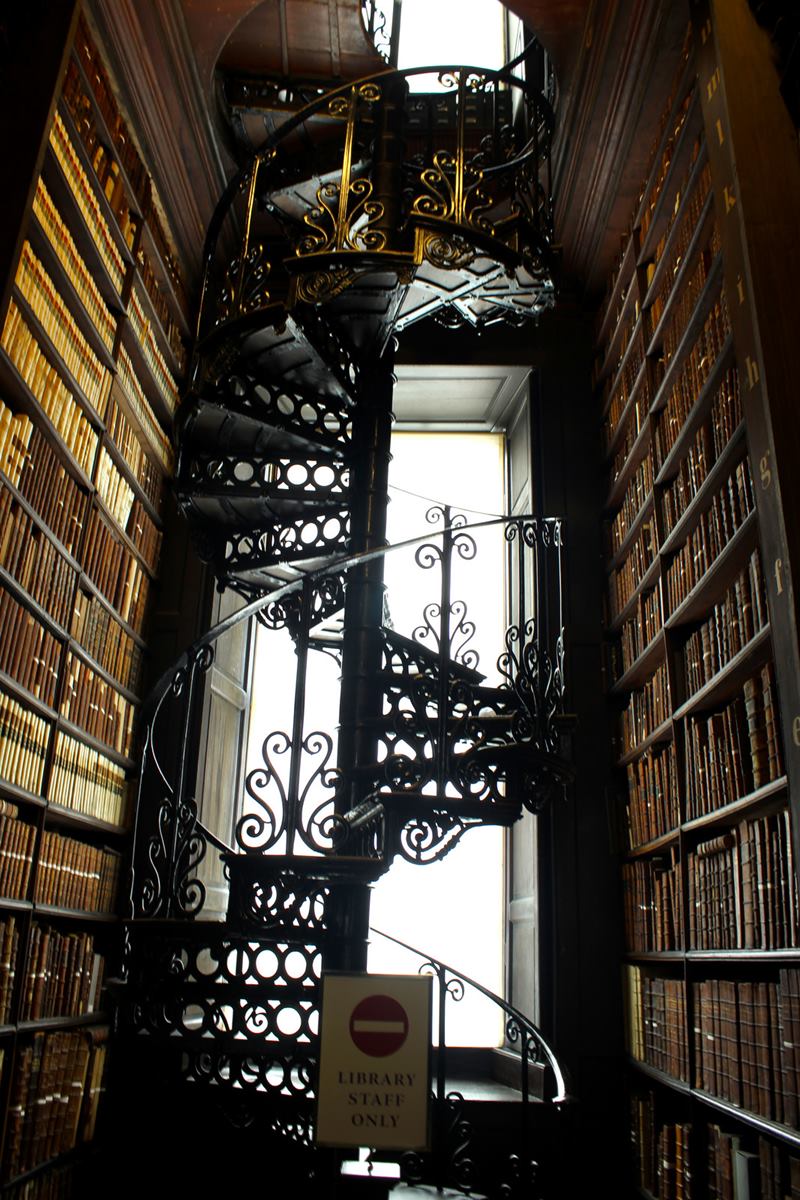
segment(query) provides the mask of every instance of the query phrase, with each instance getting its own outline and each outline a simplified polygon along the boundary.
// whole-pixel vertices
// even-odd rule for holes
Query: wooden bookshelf
[[[118,922],[135,783],[135,726],[144,684],[148,598],[159,569],[162,491],[172,468],[170,429],[185,359],[183,340],[188,331],[182,283],[153,199],[153,185],[115,98],[116,93],[87,26],[81,18],[50,128],[44,132],[42,171],[34,192],[8,308],[0,317],[0,760],[0,1190],[47,1195],[85,1154],[94,1132],[104,1075],[107,1034],[104,980],[119,958]]]
[[[665,112],[659,142],[598,320],[594,382],[606,461],[608,693],[618,731],[615,757],[628,839],[621,866],[626,954],[623,969],[630,1075],[633,1182],[639,1193],[669,1200],[696,1195],[730,1197],[733,1178],[757,1180],[761,1196],[782,1197],[800,1181],[800,1075],[795,1030],[800,1029],[800,910],[793,829],[793,768],[785,753],[780,705],[787,666],[776,651],[773,598],[763,569],[766,511],[750,459],[751,424],[741,396],[744,362],[731,316],[721,228],[725,210],[717,190],[716,165],[707,147],[692,32]]]

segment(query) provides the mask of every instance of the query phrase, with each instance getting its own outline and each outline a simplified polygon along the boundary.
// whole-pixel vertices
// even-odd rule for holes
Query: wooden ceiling
[[[152,170],[175,234],[178,251],[192,276],[198,273],[205,228],[233,164],[218,106],[216,67],[251,72],[261,70],[326,78],[354,78],[381,66],[360,25],[360,0],[147,0],[92,0],[89,9],[143,143],[141,149]],[[557,239],[562,249],[562,293],[582,303],[594,303],[603,286],[630,221],[657,129],[659,115],[675,71],[688,16],[685,0],[507,0],[508,6],[536,32],[552,56],[558,77],[557,134],[553,157]]]

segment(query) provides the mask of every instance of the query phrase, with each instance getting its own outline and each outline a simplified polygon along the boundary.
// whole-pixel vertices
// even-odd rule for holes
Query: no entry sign
[[[427,1147],[430,1082],[431,978],[426,976],[384,976],[331,973],[324,975],[316,1139],[319,1144],[338,1146],[368,1146],[376,1148],[423,1149]]]
[[[355,1047],[371,1057],[382,1057],[395,1053],[405,1042],[409,1027],[408,1016],[402,1005],[392,996],[381,994],[373,994],[358,1002],[353,1010],[350,1020],[350,1035]]]

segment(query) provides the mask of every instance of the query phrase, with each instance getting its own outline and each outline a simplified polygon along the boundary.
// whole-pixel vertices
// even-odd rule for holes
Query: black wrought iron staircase
[[[415,554],[419,566],[439,569],[439,589],[414,637],[387,627],[383,573],[391,419],[393,335],[412,322],[435,314],[446,323],[525,319],[552,301],[549,159],[552,114],[547,103],[512,73],[449,66],[440,71],[447,91],[438,97],[407,95],[408,72],[389,71],[335,89],[285,118],[227,189],[209,231],[202,299],[189,385],[179,415],[176,491],[202,554],[212,563],[220,584],[241,593],[248,605],[199,640],[156,688],[149,711],[141,776],[121,1011],[134,1073],[141,1064],[202,1128],[211,1102],[317,1172],[313,1133],[320,973],[331,968],[365,969],[369,886],[399,855],[421,864],[443,857],[474,824],[511,825],[525,809],[535,811],[570,777],[562,745],[564,692],[559,520],[522,516],[481,523],[503,528],[514,591],[498,686],[488,686],[465,644],[466,607],[451,595],[452,560],[475,552],[472,528],[446,505],[433,508]],[[206,681],[219,637],[247,621],[292,633],[297,673],[287,691],[286,728],[261,736],[262,760],[231,799],[231,837],[226,842],[207,826],[195,785]],[[308,660],[322,650],[342,665],[337,728],[307,728]],[[523,1065],[537,1060],[548,1079],[543,1099],[559,1105],[565,1098],[560,1069],[540,1033],[525,1023]],[[204,919],[206,876],[213,859],[223,862],[229,895],[225,922]],[[531,1166],[533,1142],[508,1151]],[[531,1195],[528,1168],[521,1171],[519,1195]],[[445,1179],[441,1146],[433,1147],[439,1178]]]

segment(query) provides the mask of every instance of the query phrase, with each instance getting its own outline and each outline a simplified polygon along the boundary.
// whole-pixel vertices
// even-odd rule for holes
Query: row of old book
[[[78,490],[42,434],[25,415],[13,416],[0,405],[0,463],[9,479],[31,503],[70,553],[76,552],[86,506],[86,494]],[[28,368],[32,352],[52,379],[57,379],[15,306],[11,306],[4,333],[4,341],[10,356],[85,474],[91,474],[98,438],[79,407],[62,388],[57,394],[45,393]],[[107,510],[122,530],[129,534],[133,543],[152,569],[157,559],[160,542],[159,532],[134,495],[132,488],[103,446],[97,463],[96,484],[98,495]],[[68,492],[68,504],[64,504],[51,483]]]
[[[616,377],[616,382],[604,424],[605,445],[608,450],[613,441],[621,419],[635,386],[645,358],[644,336],[641,326],[620,354],[620,363],[624,358],[624,364]]]
[[[651,223],[660,204],[669,179],[670,195],[666,198],[673,201],[665,205],[668,216],[665,228],[655,248],[652,266],[658,265],[665,251],[670,232],[680,210],[679,202],[686,189],[691,172],[700,152],[700,139],[694,139],[684,177],[676,187],[675,180],[671,178],[671,169],[695,96],[694,81],[681,99],[675,114],[658,164],[654,162],[648,172],[648,177],[655,168],[654,180],[646,199],[639,227],[640,244],[646,243]],[[656,144],[661,140],[662,129]],[[672,98],[667,107],[672,108]]]
[[[711,188],[711,174],[709,165],[705,164],[700,173],[690,196],[681,212],[679,227],[672,238],[670,249],[670,253],[663,270],[661,283],[651,302],[645,309],[649,337],[652,339],[672,294],[677,273],[685,257],[696,230],[697,223],[705,205]],[[652,281],[656,266],[661,257],[660,253],[652,264],[652,268],[648,265],[648,283]]]
[[[662,618],[659,591],[657,586],[648,592],[638,595],[633,615],[624,622],[621,628],[619,638],[609,643],[609,654],[611,678],[617,682],[650,644],[662,628]]]
[[[130,484],[114,462],[107,449],[104,445],[100,450],[95,477],[95,485],[98,495],[106,510],[112,517],[121,530],[126,531],[134,499],[134,492]]]
[[[25,442],[26,448],[22,471],[16,486],[21,497],[34,511],[43,524],[73,557],[78,557],[89,494],[79,487],[42,430],[33,426],[29,441]]]
[[[106,848],[99,848],[46,829],[41,834],[36,872],[34,898],[37,903],[77,911],[100,913],[113,913],[115,905],[121,872],[121,857],[119,853]]]
[[[53,802],[87,815],[116,824],[125,823],[128,789],[123,768],[61,729],[56,734],[55,756],[48,788],[48,798]],[[46,761],[52,728],[50,722],[6,693],[0,691],[0,778],[34,795],[41,795]],[[97,729],[87,728],[87,732],[101,736],[123,754],[130,750],[135,709],[116,690],[92,673],[94,679],[101,684],[109,706],[107,714],[97,708],[95,722]],[[84,670],[78,673],[83,688],[74,694],[88,702],[95,694],[86,673],[89,669],[77,659],[73,660]],[[120,722],[119,730],[110,735],[98,725],[116,714]],[[83,707],[73,713],[68,702],[73,693],[65,692],[64,715],[71,719],[83,719]]]
[[[126,272],[126,263],[92,185],[60,112],[56,111],[50,131],[49,142],[55,159],[63,175],[66,186],[81,215],[85,227],[94,244],[117,294],[122,295]]]
[[[128,132],[125,121],[117,108],[113,90],[100,63],[100,55],[82,18],[79,23],[75,46],[76,52],[84,68],[86,80],[113,140],[115,149],[136,196],[172,285],[181,301],[185,301],[184,287],[179,268],[170,250],[157,213],[152,205],[150,184]],[[179,331],[171,316],[169,306],[153,271],[149,255],[140,251],[137,261],[142,280],[170,343],[179,359],[182,346]]]
[[[635,1150],[634,1169],[636,1185],[659,1200],[691,1200],[692,1177],[690,1161],[690,1140],[692,1129],[689,1123],[657,1122],[655,1098],[651,1092],[641,1095],[635,1093],[631,1095],[630,1121],[632,1140]]]
[[[622,502],[610,526],[609,557],[613,557],[618,552],[652,493],[653,487],[652,459],[647,454],[635,470],[626,488]]]
[[[166,474],[171,474],[174,464],[174,455],[171,443],[158,421],[155,415],[124,345],[120,345],[117,363],[117,377],[121,382],[126,399],[142,430],[151,448],[162,465]]]
[[[633,953],[663,952],[678,949],[683,945],[682,910],[682,864],[677,847],[670,847],[664,853],[626,863],[622,867],[623,911],[626,949]]]
[[[650,1092],[631,1096],[631,1134],[636,1151],[635,1182],[640,1189],[659,1200],[691,1200],[693,1195],[713,1200],[800,1200],[800,1158],[775,1141],[763,1136],[732,1134],[716,1124],[703,1125],[659,1118],[655,1094]],[[705,1155],[696,1154],[692,1142],[705,1137]]]
[[[683,980],[651,975],[636,965],[628,964],[624,967],[626,1029],[628,1049],[634,1058],[678,1079],[689,1081],[688,1043],[686,1036],[686,998]]]
[[[710,979],[694,984],[694,1029],[695,1087],[762,1117],[795,1129],[799,1127],[798,1089],[800,1060],[800,970],[782,969],[777,980],[741,981]]]
[[[768,950],[798,946],[798,904],[792,852],[789,812],[785,810],[740,822],[734,829],[701,842],[685,855],[688,896],[688,927],[684,932],[682,916],[683,863],[677,845],[658,853],[622,865],[624,921],[627,949],[633,953],[669,952],[687,947],[693,950]]]
[[[49,275],[29,244],[25,241],[15,279],[17,288],[26,301],[50,342],[79,388],[83,397],[99,419],[104,420],[113,374],[105,367],[87,341]]]
[[[50,830],[43,830],[40,841],[33,897],[35,903],[78,911],[109,913],[113,911],[120,877],[121,861],[119,853],[106,848],[101,849]],[[28,897],[37,827],[19,819],[16,805],[5,800],[0,818],[0,897],[23,900]]]
[[[132,474],[156,511],[160,511],[163,477],[146,452],[138,435],[117,400],[116,393],[112,393],[107,422],[108,435],[127,464]]]
[[[80,69],[72,58],[68,65],[62,95],[82,142],[100,189],[113,214],[122,237],[129,250],[134,248],[140,220],[133,208],[133,197],[128,195],[120,158],[115,157],[98,127],[94,114],[92,102],[86,92]],[[133,177],[144,192],[149,190],[149,179],[135,148],[129,139],[121,157],[131,169]],[[86,64],[93,73],[97,70],[95,63]]]
[[[747,980],[705,979],[692,984],[694,1087],[732,1105],[797,1130],[799,1124],[798,1087],[800,1080],[800,970],[782,969],[777,979]],[[685,986],[683,980],[653,975],[638,966],[626,965],[626,1028],[628,1047],[635,1058],[680,1080],[690,1081]]]
[[[23,507],[0,482],[0,567],[18,583],[21,588],[63,628],[68,626],[72,603],[78,577],[77,571]]]
[[[104,959],[95,952],[93,936],[87,932],[65,933],[34,921],[26,954],[26,962],[19,1000],[19,1022],[84,1016],[97,1010],[103,981]],[[7,1024],[14,1018],[14,986],[17,974],[20,942],[24,935],[17,917],[12,913],[0,922],[0,1024]]]
[[[124,240],[132,249],[141,218],[134,216],[125,189],[124,177],[119,165],[137,152],[128,138],[114,149],[120,153],[120,162],[115,158],[97,128],[91,102],[84,88],[84,82],[75,63],[70,61],[63,94],[101,189],[115,216]],[[140,239],[136,254],[142,265],[141,277],[165,334],[180,361],[182,348],[179,332],[172,318],[145,249]],[[165,363],[152,332],[137,327],[136,331],[154,375],[166,398],[177,394],[174,380]],[[157,237],[157,215],[150,202],[150,180],[137,157],[133,177],[142,181],[140,209],[147,212],[148,222],[157,242],[164,247],[169,266],[172,260],[163,237]],[[88,59],[90,77],[94,90],[98,85],[95,55]],[[112,130],[123,122],[118,113],[113,119]],[[128,314],[134,318],[133,302]],[[106,92],[103,88],[102,108]]]
[[[702,513],[695,529],[668,566],[665,575],[667,613],[674,613],[700,582],[755,507],[749,461],[746,457],[736,467],[720,490],[714,496],[710,507]]]
[[[767,627],[769,622],[766,593],[759,552],[754,549],[746,567],[739,572],[733,584],[728,587],[722,599],[711,608],[710,615],[688,638],[681,653],[686,698],[691,697],[714,678],[730,661],[746,647],[756,634]]]
[[[703,485],[711,469],[725,450],[742,421],[742,411],[737,367],[730,366],[713,398],[708,418],[699,425],[685,455],[681,458],[675,478],[661,490],[661,512],[664,537],[668,537]]]
[[[128,317],[150,371],[156,383],[169,411],[174,414],[178,404],[179,396],[177,383],[158,345],[151,321],[145,315],[142,300],[135,284],[131,292],[128,310]]]
[[[60,660],[63,644],[9,591],[0,588],[0,670],[14,679],[31,694],[52,708],[55,702]]]
[[[0,342],[18,374],[39,405],[76,463],[86,475],[90,475],[96,452],[99,435],[57,368],[46,354],[15,301],[11,299]]]
[[[69,553],[78,555],[87,506],[87,493],[80,489],[61,463],[44,434],[23,414],[15,416],[0,402],[0,467],[8,480],[32,506]],[[160,546],[160,533],[105,447],[101,447],[97,463],[95,484],[99,498],[120,529],[128,535],[139,553],[153,570]],[[92,469],[92,462],[80,463],[89,474]],[[98,440],[93,433],[92,454]]]
[[[120,827],[126,827],[131,790],[123,768],[106,757],[100,751],[58,729],[48,792],[48,800],[65,808]]]
[[[664,746],[654,746],[626,767],[627,781],[626,812],[628,847],[632,849],[642,846],[678,828],[681,822],[680,795],[678,785],[677,754],[674,741]]]
[[[685,723],[685,822],[708,815],[783,777],[783,767],[772,664],[767,663],[759,674],[746,681],[741,694],[718,711],[687,719]],[[681,822],[681,813],[676,750],[673,743],[665,747],[653,747],[627,767],[627,798],[626,805],[629,848],[634,849],[677,829]]]
[[[20,1021],[29,1021],[83,1016],[96,1011],[103,981],[104,959],[95,951],[94,938],[89,932],[64,933],[52,927],[34,922],[31,931],[20,1003]]]
[[[143,624],[148,594],[149,582],[144,569],[138,559],[106,522],[97,509],[92,508],[89,517],[83,567],[86,574],[122,619],[138,633]]]
[[[682,432],[687,420],[694,409],[706,383],[723,351],[730,336],[730,321],[724,294],[720,295],[707,316],[695,342],[678,371],[665,405],[656,416],[653,440],[656,471],[660,472]]]
[[[677,351],[690,320],[693,315],[721,249],[721,244],[716,224],[713,220],[710,224],[707,244],[701,248],[697,254],[692,268],[682,281],[679,295],[673,306],[661,338],[664,363],[668,364]],[[698,195],[697,200],[701,205],[704,201]]]
[[[757,1150],[747,1149],[744,1138],[722,1130],[718,1125],[709,1126],[708,1163],[708,1200],[800,1200],[800,1158],[789,1154],[786,1148],[764,1137],[758,1137]]]
[[[125,531],[139,554],[153,573],[156,571],[161,543],[161,533],[146,511],[141,501],[137,498],[133,503]]]
[[[45,761],[51,726],[45,719],[4,693],[0,692],[0,778],[36,795],[41,795]]]
[[[666,664],[662,663],[646,681],[643,687],[630,693],[626,708],[622,711],[620,719],[620,732],[623,755],[631,753],[666,722],[671,713],[670,691],[668,674]]]
[[[689,943],[695,949],[749,949],[768,950],[798,946],[798,900],[791,841],[790,813],[785,810],[742,822],[734,830],[701,843],[687,856]]]
[[[100,667],[130,691],[137,692],[141,682],[143,666],[142,650],[133,637],[112,615],[109,609],[94,594],[78,589],[75,599],[71,632],[74,638]]]
[[[652,400],[652,389],[650,373],[646,370],[640,374],[638,385],[624,421],[621,425],[622,435],[619,439],[615,436],[614,443],[616,447],[614,451],[609,473],[612,488],[629,467],[633,449],[639,440],[642,431],[648,421]]]
[[[7,1181],[93,1138],[106,1063],[107,1027],[94,1027],[86,1030],[33,1033],[31,1041],[18,1049],[11,1082],[3,1161],[3,1175]]]
[[[123,755],[129,755],[132,743],[136,708],[120,692],[70,650],[67,656],[64,680],[59,711],[65,720],[78,726],[91,736]]]
[[[152,234],[173,286],[182,298],[184,289],[179,269],[169,249],[156,211],[152,203],[151,183],[134,144],[128,134],[126,122],[118,109],[113,90],[101,65],[100,57],[85,22],[80,19],[74,48],[85,73],[78,71],[74,62],[70,62],[64,89],[64,98],[74,115],[77,127],[100,184],[107,197],[109,191],[116,192],[119,177],[113,155],[117,156],[141,212],[147,218],[148,228]],[[170,341],[179,345],[179,334],[170,318],[168,305],[150,269],[149,256],[139,244],[138,255],[142,268],[143,281]],[[100,110],[107,133],[102,131],[93,113],[93,103]],[[113,150],[107,143],[108,136],[113,143]]]
[[[34,212],[49,243],[60,262],[93,326],[107,350],[112,351],[116,332],[116,323],[114,315],[109,309],[70,232],[41,177],[38,181],[33,206]]]
[[[686,819],[691,820],[715,811],[781,778],[784,772],[773,666],[768,662],[759,673],[746,681],[740,694],[719,711],[686,720]]]
[[[641,528],[623,562],[611,574],[608,586],[609,610],[612,621],[625,609],[655,560],[656,554],[656,534],[654,517],[642,522]]]

